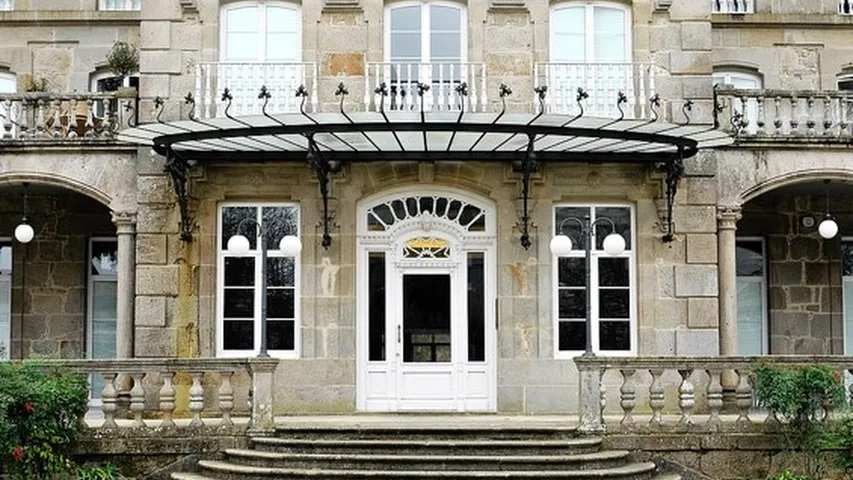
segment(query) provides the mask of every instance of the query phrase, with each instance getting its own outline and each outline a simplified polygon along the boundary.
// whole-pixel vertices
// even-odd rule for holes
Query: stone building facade
[[[839,90],[851,65],[853,17],[840,14],[837,0],[822,0],[811,6],[755,0],[749,14],[719,13],[711,0],[559,1],[492,0],[400,2],[373,0],[280,1],[150,0],[123,3],[127,11],[106,11],[103,2],[40,3],[15,0],[10,11],[0,11],[0,70],[23,92],[29,77],[50,79],[52,95],[92,90],[113,41],[130,41],[140,48],[137,114],[142,125],[196,117],[205,120],[225,116],[222,89],[230,87],[234,115],[259,114],[258,88],[269,86],[277,113],[300,111],[292,89],[301,84],[309,91],[304,108],[313,113],[337,112],[341,99],[336,86],[346,84],[348,111],[378,110],[374,87],[390,85],[389,108],[417,110],[413,81],[429,77],[428,108],[456,110],[450,87],[465,81],[470,89],[467,108],[480,112],[548,113],[575,115],[575,87],[588,89],[587,115],[616,118],[616,91],[628,92],[629,117],[718,126],[736,138],[734,146],[703,151],[685,161],[672,212],[674,237],[667,243],[666,178],[656,162],[541,162],[530,183],[530,248],[520,245],[524,182],[511,162],[389,160],[345,163],[330,181],[331,246],[323,247],[323,200],[316,175],[303,162],[207,160],[189,169],[185,212],[157,151],[107,138],[8,138],[0,141],[0,243],[11,254],[9,319],[10,357],[94,355],[97,327],[91,238],[115,238],[115,335],[115,355],[126,357],[255,356],[259,347],[259,256],[243,271],[225,245],[240,219],[284,218],[286,226],[270,235],[296,234],[303,250],[293,261],[277,256],[271,298],[272,353],[283,357],[277,372],[279,412],[346,412],[360,410],[482,410],[515,413],[567,412],[576,406],[577,373],[570,357],[578,353],[583,285],[576,275],[580,257],[560,261],[548,247],[565,216],[614,216],[629,246],[610,272],[605,257],[595,256],[595,348],[600,354],[671,355],[846,353],[845,262],[844,233],[853,229],[846,207],[851,175],[849,97]],[[470,283],[450,283],[454,323],[420,345],[413,330],[394,348],[407,311],[394,295],[428,311],[414,291],[441,291],[438,270],[400,270],[390,255],[380,262],[372,212],[400,200],[393,219],[423,235],[425,216],[410,213],[407,197],[437,199],[421,210],[437,215],[439,198],[483,211],[483,237],[447,214],[445,241],[467,255],[465,266],[446,274]],[[406,390],[401,376],[418,350],[438,364],[446,347],[451,358],[446,402],[408,402],[405,393],[427,400],[430,391]],[[12,240],[25,181],[35,239],[26,247]],[[823,241],[816,230],[825,213],[827,178],[840,232],[834,240]],[[411,291],[398,278],[373,269],[412,276]],[[374,320],[370,304],[381,301],[384,320]],[[653,114],[647,102],[653,92],[663,100]],[[550,85],[541,106],[533,88]],[[498,97],[501,83],[513,89],[510,97]],[[387,234],[386,245],[412,240]],[[716,83],[750,90],[714,89]],[[746,273],[750,259],[761,268]]]

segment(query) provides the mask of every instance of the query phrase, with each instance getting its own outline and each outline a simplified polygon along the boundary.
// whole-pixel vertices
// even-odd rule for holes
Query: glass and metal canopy
[[[646,120],[583,117],[583,102],[586,96],[582,89],[577,90],[581,114],[573,116],[545,113],[544,100],[547,88],[537,87],[541,105],[539,114],[506,112],[505,98],[512,91],[501,85],[502,110],[492,113],[470,113],[463,111],[431,111],[385,110],[383,101],[388,91],[381,85],[375,92],[383,100],[376,112],[346,112],[344,108],[345,87],[340,85],[336,93],[341,99],[340,112],[308,113],[304,109],[307,92],[299,88],[303,107],[299,113],[271,114],[265,112],[270,93],[263,87],[257,99],[263,103],[262,115],[235,117],[228,113],[231,97],[226,89],[222,98],[227,104],[224,118],[198,120],[194,115],[195,103],[190,94],[184,100],[191,108],[188,120],[169,122],[159,122],[135,126],[119,133],[120,140],[149,146],[166,158],[166,171],[172,175],[182,212],[182,238],[190,240],[187,200],[187,171],[195,164],[208,161],[287,161],[306,162],[317,174],[323,199],[327,204],[329,177],[347,162],[408,161],[454,161],[509,162],[522,174],[523,213],[521,242],[526,248],[530,246],[527,205],[531,175],[542,163],[594,162],[653,163],[666,173],[669,232],[663,238],[672,239],[671,208],[678,180],[683,173],[683,160],[696,154],[699,149],[724,146],[732,143],[731,137],[709,125],[689,125],[690,101],[684,106],[686,124],[667,123],[658,119],[659,97],[649,100],[654,119]],[[324,246],[329,246],[328,215],[324,213]],[[615,104],[621,110],[627,99],[620,93]],[[455,89],[458,95],[467,95],[464,83]],[[422,99],[429,86],[421,84],[418,89]]]

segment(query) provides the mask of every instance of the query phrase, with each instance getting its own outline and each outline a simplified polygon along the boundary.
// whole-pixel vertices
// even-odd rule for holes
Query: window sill
[[[257,351],[218,351],[216,355],[217,358],[255,358],[259,355]],[[300,359],[298,352],[294,351],[269,351],[269,357],[276,359]]]
[[[102,22],[117,23],[138,23],[141,19],[141,11],[79,11],[57,10],[13,10],[11,11],[0,11],[0,23],[6,24],[11,23],[26,23],[35,22],[51,24],[58,23],[97,23]]]
[[[750,26],[778,27],[789,26],[802,26],[807,27],[830,26],[848,27],[853,24],[853,15],[848,15],[836,13],[812,14],[790,14],[756,13],[735,14],[725,13],[713,13],[711,23],[715,25]]]
[[[637,355],[635,351],[596,351],[593,355],[601,357],[633,357]],[[578,350],[580,351],[558,351],[555,355],[555,359],[560,360],[570,360],[581,356],[586,352]]]

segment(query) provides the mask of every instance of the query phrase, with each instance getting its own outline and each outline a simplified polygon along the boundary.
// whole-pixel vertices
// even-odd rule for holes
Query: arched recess
[[[495,310],[496,258],[496,226],[494,201],[452,188],[411,186],[384,191],[362,199],[358,204],[356,270],[357,326],[357,409],[370,411],[495,411],[497,406]]]
[[[789,172],[776,176],[765,179],[742,191],[738,197],[738,205],[742,205],[764,194],[780,188],[801,183],[812,182],[817,182],[825,180],[838,181],[853,181],[853,166],[849,169],[812,169]]]
[[[40,173],[13,171],[15,172],[0,173],[0,188],[4,185],[17,185],[25,183],[39,184],[67,189],[93,199],[102,204],[108,208],[112,209],[113,205],[113,198],[108,194],[102,190],[73,178],[57,174],[38,172]]]

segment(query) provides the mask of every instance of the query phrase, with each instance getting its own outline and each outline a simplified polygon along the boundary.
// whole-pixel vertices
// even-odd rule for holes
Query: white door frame
[[[495,326],[496,271],[494,206],[489,202],[453,189],[436,188],[414,193],[411,189],[400,189],[361,201],[357,221],[358,235],[356,261],[357,333],[357,409],[363,411],[496,411],[497,405],[497,343]],[[402,275],[418,273],[451,275],[452,362],[434,365],[420,364],[403,364],[401,347],[397,340],[397,326],[402,317]],[[406,208],[393,223],[380,230],[368,228],[368,211],[379,205],[390,205],[394,200],[408,198],[446,198],[479,208],[485,221],[482,229],[472,230],[451,219],[430,214],[421,215]],[[485,361],[467,362],[467,285],[468,253],[483,253],[484,293]],[[369,362],[369,292],[368,259],[371,252],[383,252],[385,256],[385,360]],[[450,375],[442,380],[450,383],[443,398],[404,398],[403,376],[408,372],[437,372],[443,370]],[[408,258],[403,255],[403,245],[407,240],[420,237],[440,238],[447,241],[452,253],[446,258]]]
[[[12,347],[11,343],[12,331],[12,316],[11,305],[12,301],[11,297],[12,277],[11,275],[0,275],[0,290],[6,290],[9,301],[9,312],[5,319],[8,327],[8,335],[4,338],[0,338],[0,344],[5,345],[5,355],[0,357],[0,361],[10,360],[11,356],[11,351]],[[4,244],[8,244],[11,251],[11,238],[5,237],[0,237],[0,245]],[[13,263],[13,257],[11,257],[9,261]]]
[[[756,276],[736,276],[736,281],[742,281],[752,283],[761,283],[761,289],[762,313],[761,326],[762,329],[761,342],[762,355],[766,355],[770,352],[769,337],[769,324],[768,301],[768,295],[767,290],[768,286],[767,251],[767,243],[765,237],[753,236],[738,236],[735,240],[737,246],[738,242],[752,242],[761,244],[762,258],[762,274],[760,277]]]

